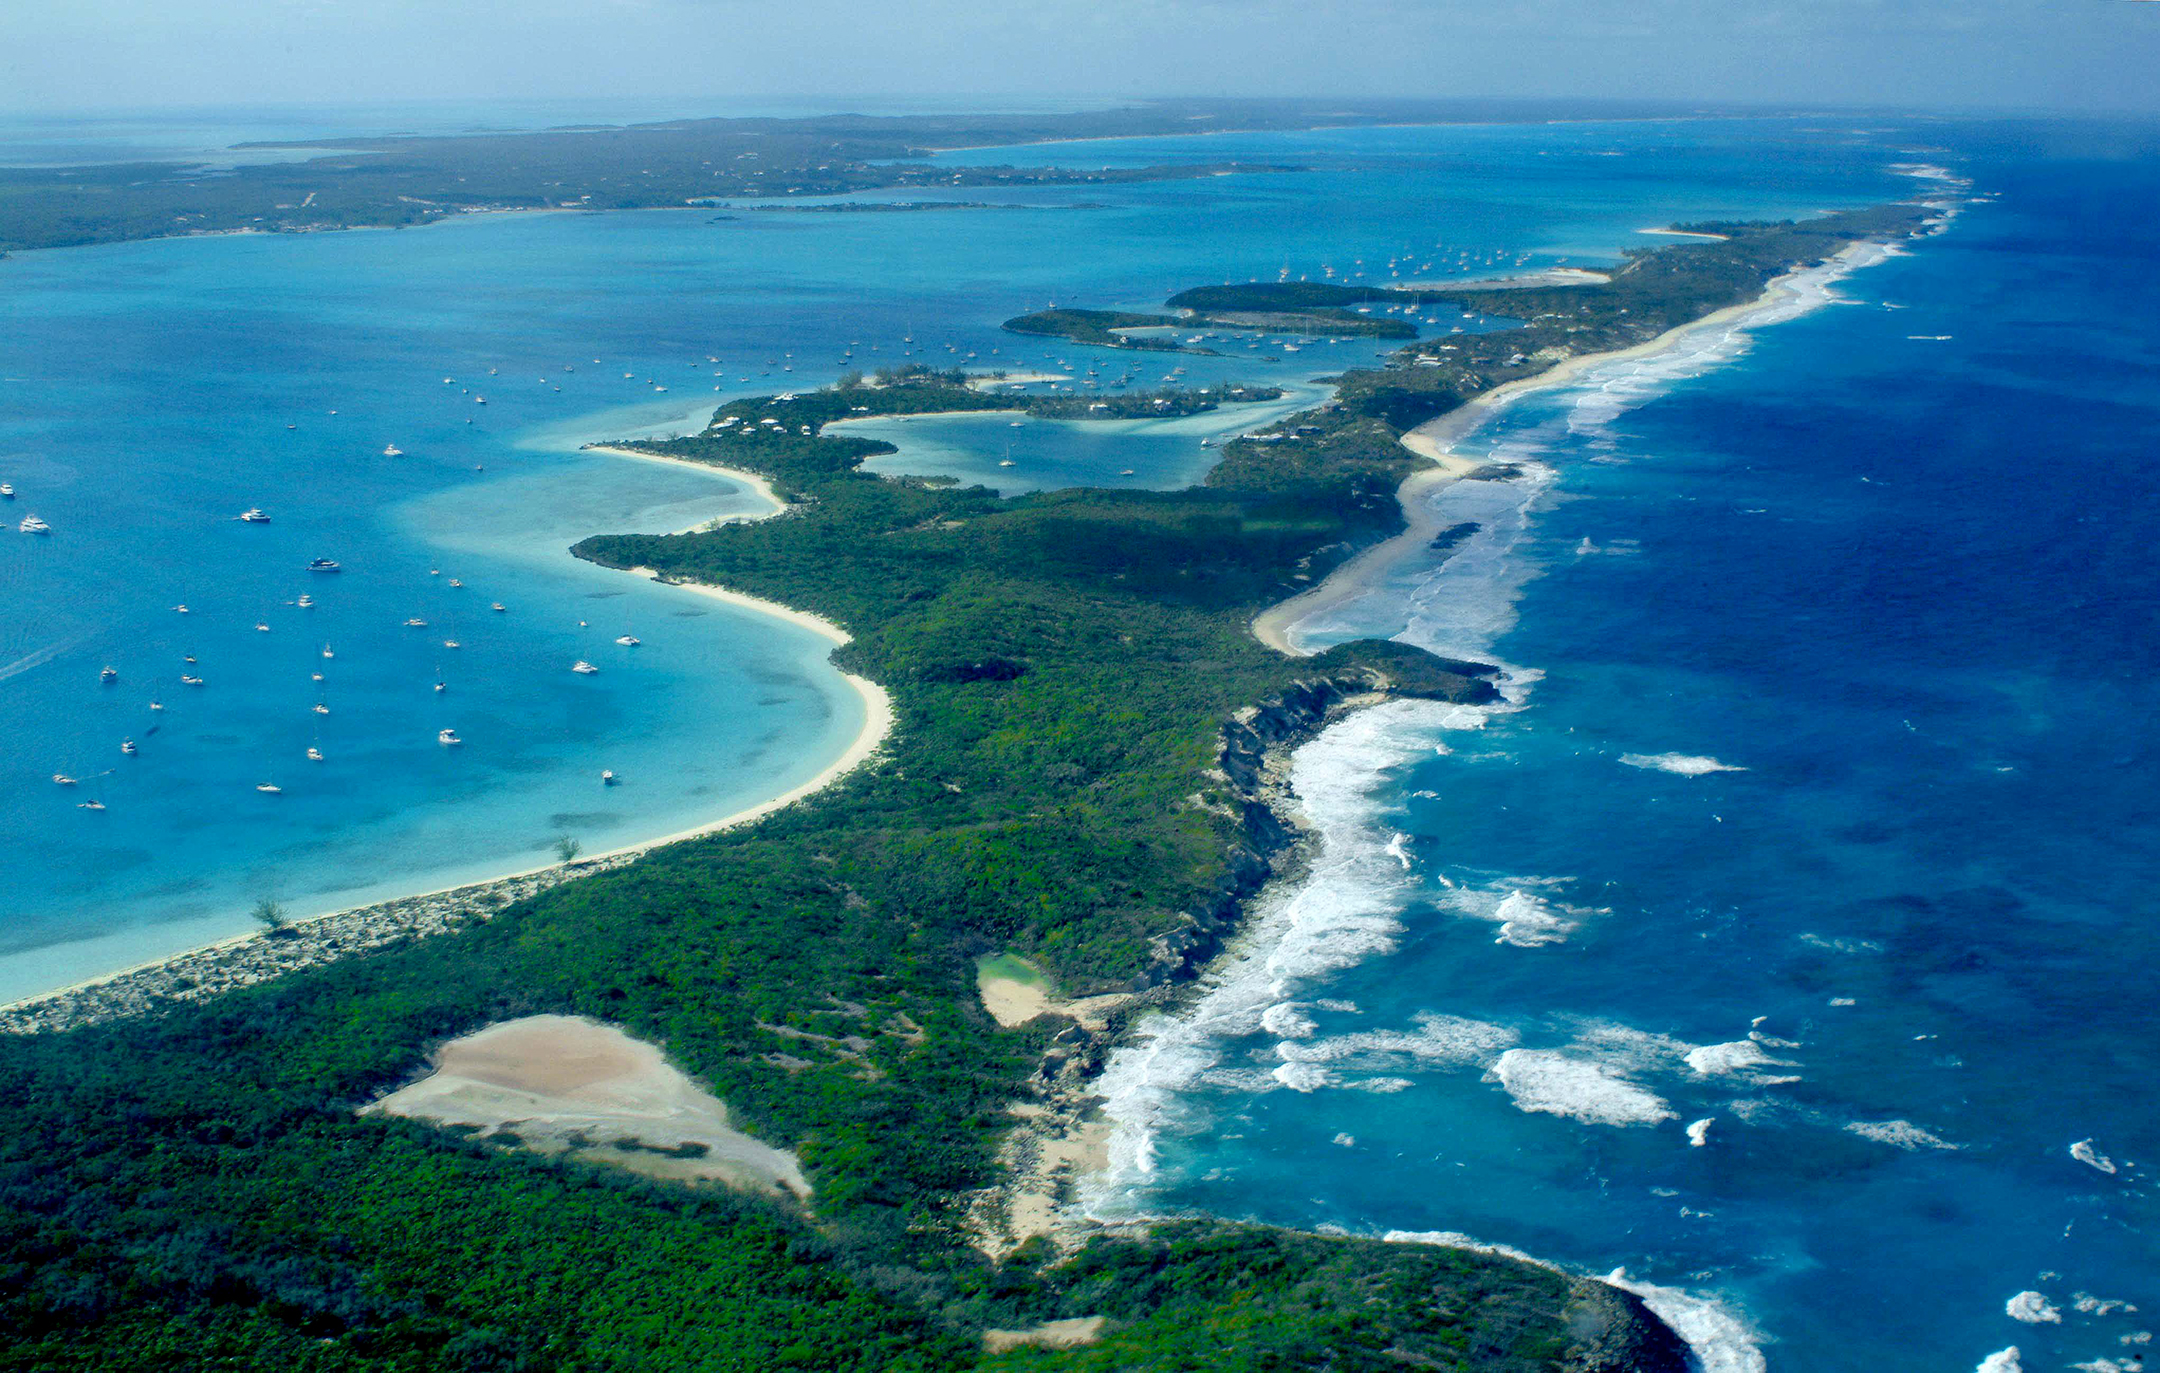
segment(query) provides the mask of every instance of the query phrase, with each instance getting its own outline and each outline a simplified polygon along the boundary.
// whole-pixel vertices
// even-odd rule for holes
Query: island
[[[781,200],[884,190],[924,191],[1027,186],[1088,186],[1283,170],[1272,164],[1178,161],[1146,166],[1055,167],[932,163],[937,151],[1073,140],[1422,123],[1541,122],[1558,118],[1653,118],[1686,114],[1679,106],[1636,102],[1561,100],[1358,101],[1181,99],[1069,113],[692,119],[649,124],[239,145],[242,153],[282,158],[234,165],[145,163],[58,167],[0,167],[0,258],[15,250],[218,233],[296,232],[417,226],[471,213],[717,206],[742,199]]]
[[[1065,1203],[1102,1137],[1090,1085],[1141,1016],[1182,999],[1270,878],[1295,872],[1306,847],[1282,754],[1341,713],[1396,696],[1489,701],[1497,669],[1375,640],[1297,657],[1267,617],[1419,530],[1399,494],[1435,469],[1415,438],[1502,393],[1761,298],[1786,273],[1925,229],[1931,208],[1907,203],[1791,224],[1744,225],[1631,256],[1606,284],[1416,292],[1500,322],[1343,374],[1328,401],[1228,443],[1201,485],[1178,491],[1068,489],[1017,495],[862,470],[891,446],[827,429],[852,417],[1009,408],[1077,420],[1239,403],[1276,394],[996,395],[969,374],[904,368],[819,391],[730,400],[696,436],[616,447],[750,474],[774,494],[780,514],[684,535],[593,537],[575,550],[595,563],[793,606],[839,627],[835,664],[889,691],[895,725],[876,755],[829,786],[748,824],[584,871],[450,923],[206,998],[185,987],[102,1003],[96,990],[14,1020],[0,1051],[0,1299],[22,1366],[82,1368],[211,1362],[304,1368],[1389,1369],[1682,1373],[1686,1347],[1628,1291],[1499,1253],[1200,1219],[1097,1227]],[[477,1052],[535,1028],[585,1041],[618,1072],[696,1104],[697,1131],[638,1124],[618,1097],[592,1108],[593,1073],[561,1081]],[[1389,301],[1380,288],[1287,285],[1196,288],[1170,308],[1278,314]],[[498,1096],[527,1088],[563,1101],[545,1138],[524,1139]],[[490,1095],[434,1107],[471,1080]]]

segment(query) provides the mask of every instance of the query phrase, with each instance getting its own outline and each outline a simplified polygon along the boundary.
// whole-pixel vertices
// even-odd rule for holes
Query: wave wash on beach
[[[1257,1095],[1338,1090],[1389,1098],[1434,1075],[1480,1077],[1516,1109],[1620,1130],[1675,1119],[1672,1107],[1642,1080],[1716,1060],[1742,1090],[1761,1080],[1767,1059],[1752,1045],[1643,1045],[1644,1036],[1617,1028],[1570,1040],[1438,1009],[1402,1029],[1355,1028],[1359,1008],[1335,989],[1344,972],[1384,965],[1401,947],[1413,909],[1486,926],[1494,943],[1530,950],[1563,943],[1585,922],[1608,918],[1561,877],[1508,875],[1480,885],[1421,875],[1394,824],[1408,773],[1419,761],[1475,748],[1494,721],[1529,710],[1541,671],[1503,662],[1500,701],[1482,707],[1401,700],[1347,717],[1296,751],[1290,783],[1312,831],[1304,871],[1268,889],[1230,951],[1203,975],[1201,996],[1188,1008],[1142,1020],[1131,1043],[1115,1052],[1099,1084],[1113,1122],[1109,1166],[1084,1184],[1087,1214],[1110,1222],[1159,1213],[1167,1147],[1231,1130],[1242,1105]],[[1435,463],[1403,484],[1407,531],[1342,566],[1320,586],[1255,622],[1260,637],[1304,653],[1363,634],[1386,633],[1448,658],[1494,661],[1534,564],[1520,552],[1559,476],[1506,427],[1522,406],[1556,401],[1571,427],[1587,432],[1744,353],[1752,333],[1836,302],[1835,284],[1895,250],[1865,242],[1775,281],[1761,296],[1619,353],[1585,356],[1487,395],[1405,434],[1404,446]],[[1648,1283],[1629,1283],[1715,1373],[1757,1373],[1767,1366],[1749,1322],[1707,1293]],[[1482,1240],[1452,1232],[1400,1237],[1476,1245]],[[1437,553],[1428,550],[1443,530],[1469,531]],[[1599,1269],[1596,1255],[1574,1255],[1582,1268]]]

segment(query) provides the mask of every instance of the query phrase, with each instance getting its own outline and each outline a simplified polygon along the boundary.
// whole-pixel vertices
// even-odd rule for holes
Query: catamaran
[[[595,674],[599,671],[597,667],[584,660],[580,659],[574,663],[571,670],[576,673],[583,675],[590,675]]]
[[[618,637],[615,641],[618,645],[633,647],[641,645],[641,640],[632,635],[626,634]]]

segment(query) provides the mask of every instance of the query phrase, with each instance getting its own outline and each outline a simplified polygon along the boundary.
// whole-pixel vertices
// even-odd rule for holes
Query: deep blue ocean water
[[[2152,234],[2160,165],[2105,142],[2037,151],[2013,129],[1941,131],[1977,196],[1947,233],[1836,284],[1842,300],[1740,339],[1717,333],[1502,411],[1464,446],[1523,466],[1516,482],[1458,484],[1435,499],[1482,530],[1448,557],[1407,568],[1379,593],[1298,631],[1312,645],[1373,631],[1509,664],[1513,705],[1487,711],[1395,704],[1332,731],[1301,754],[1297,780],[1325,840],[1309,884],[1277,896],[1253,945],[1197,1013],[1113,1067],[1122,1166],[1099,1185],[1099,1211],[1190,1209],[1365,1233],[1454,1233],[1651,1285],[1717,1368],[1965,1370],[2014,1346],[2024,1369],[2128,1367],[2160,1312],[2153,1187],[2160,816],[2154,777],[2160,493],[2160,298]]]
[[[1327,841],[1311,884],[1279,893],[1206,1012],[1118,1062],[1119,1165],[1095,1189],[1101,1212],[1200,1210],[1377,1234],[1452,1233],[1651,1285],[1720,1368],[1963,1370],[2014,1344],[2030,1369],[2133,1355],[2141,1321],[2102,1302],[2160,1303],[2151,1239],[2154,697],[2155,164],[2144,132],[1830,119],[1396,129],[1090,143],[950,155],[957,161],[1269,161],[1301,170],[1142,185],[961,193],[1025,208],[876,215],[713,210],[487,217],[412,232],[200,239],[16,256],[0,268],[0,475],[56,533],[0,539],[0,815],[17,857],[0,899],[0,996],[242,929],[257,894],[310,910],[535,864],[559,832],[598,848],[667,833],[783,790],[834,756],[860,719],[814,636],[570,560],[563,548],[590,531],[679,528],[758,504],[721,477],[578,452],[580,441],[701,422],[710,404],[904,359],[1162,382],[1172,363],[1003,335],[999,320],[1050,301],[1147,307],[1194,281],[1452,274],[1602,262],[1671,220],[1792,215],[1911,193],[1902,163],[1949,166],[1980,195],[1949,232],[1833,287],[1847,300],[1515,405],[1467,443],[1523,466],[1518,481],[1458,484],[1437,497],[1480,535],[1303,635],[1391,634],[1510,665],[1510,709],[1382,708],[1330,733],[1301,756],[1298,784]],[[1206,470],[1209,439],[1277,411],[1097,429],[980,417],[881,425],[904,451],[880,464],[1022,489],[1085,482],[1178,485]],[[1370,346],[1280,344],[1176,361],[1184,384],[1309,383]],[[347,564],[334,580],[298,570],[318,554]],[[176,684],[191,651],[207,686]]]

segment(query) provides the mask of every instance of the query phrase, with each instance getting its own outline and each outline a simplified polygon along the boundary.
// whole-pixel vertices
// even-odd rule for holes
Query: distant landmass
[[[1311,101],[1154,101],[1105,111],[1021,116],[972,115],[715,119],[533,132],[363,139],[242,146],[323,150],[307,160],[214,169],[154,163],[0,169],[0,252],[207,233],[317,231],[364,227],[404,227],[475,212],[679,207],[739,198],[822,196],[869,190],[1099,184],[1197,177],[1269,167],[1227,162],[1106,169],[933,165],[924,160],[938,150],[1090,139],[1420,123],[1671,117],[1675,107],[1622,102],[1410,101],[1315,102]]]

